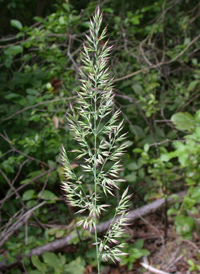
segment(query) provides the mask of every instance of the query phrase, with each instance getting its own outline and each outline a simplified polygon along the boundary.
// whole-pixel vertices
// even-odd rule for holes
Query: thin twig
[[[45,203],[46,205],[46,201],[43,201],[43,202],[27,211],[24,215],[20,217],[20,219],[15,222],[9,229],[9,232],[5,234],[3,238],[0,242],[0,247],[2,247],[5,242],[9,239],[9,237],[13,235],[15,231],[17,231],[31,216],[34,211],[38,208],[44,205]]]
[[[186,52],[188,48],[200,38],[200,34],[192,40],[180,53],[171,60],[170,61],[162,62],[159,63],[155,65],[147,67],[144,68],[125,76],[115,79],[114,82],[116,82],[129,78],[138,74],[146,70],[147,70],[159,67],[160,66],[169,64],[175,61]]]
[[[56,165],[58,166],[51,168],[48,170],[37,176],[26,183],[17,188],[16,191],[18,192],[20,191],[31,183],[35,181],[44,176],[50,172],[56,170],[59,166],[60,168],[60,165]],[[12,193],[6,195],[0,202],[0,204],[3,204],[4,202],[15,194],[14,190],[13,192],[10,192]]]
[[[69,98],[64,98],[51,100],[43,102],[38,103],[34,105],[30,106],[20,110],[6,118],[0,121],[0,123],[1,123],[12,118],[13,117],[29,109],[45,104],[49,104],[54,102],[58,102],[61,101],[61,102],[74,99],[77,97],[67,97]]]

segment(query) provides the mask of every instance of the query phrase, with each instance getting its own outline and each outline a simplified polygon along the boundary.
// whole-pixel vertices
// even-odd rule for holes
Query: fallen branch
[[[65,247],[75,236],[76,235],[69,235],[63,239],[59,239],[44,245],[43,246],[32,249],[27,255],[19,255],[16,257],[16,261],[13,263],[6,264],[6,259],[0,262],[0,270],[2,270],[14,267],[19,264],[23,257],[31,258],[32,255],[36,255],[39,256],[43,254],[41,253],[48,252],[55,252]],[[131,220],[129,221],[132,222],[138,219],[142,216],[143,217],[150,214],[154,213],[158,210],[165,206],[165,199],[159,199],[149,204],[135,210],[130,211],[127,217]],[[97,231],[99,234],[105,232],[108,228],[112,221],[112,219],[97,225]],[[182,191],[175,195],[179,197],[179,201],[180,203],[183,199],[186,193],[186,191]],[[168,197],[168,205],[178,201],[176,200],[178,199],[174,198],[174,195],[173,195],[172,195]],[[94,233],[93,229],[90,233]]]
[[[170,273],[162,271],[163,270],[159,270],[145,263],[140,263],[142,266],[151,272],[157,274],[170,274]]]

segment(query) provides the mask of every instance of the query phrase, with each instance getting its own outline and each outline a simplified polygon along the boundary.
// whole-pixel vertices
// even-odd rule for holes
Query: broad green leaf
[[[60,230],[56,232],[55,236],[56,238],[60,238],[63,237],[64,233],[65,235],[65,230]]]
[[[143,256],[147,256],[151,254],[149,251],[150,250],[144,249],[140,249],[140,253],[141,252]]]
[[[141,16],[142,15],[133,15],[133,17],[129,19],[129,22],[133,25],[138,25],[140,22],[140,20],[139,20]]]
[[[199,80],[195,80],[193,81],[189,84],[189,85],[187,89],[187,91],[190,91],[194,89],[200,81]]]
[[[77,232],[78,231],[74,230],[69,234],[73,237],[72,238],[69,242],[70,244],[74,244],[75,245],[79,243],[80,242],[80,238],[78,237]]]
[[[195,123],[195,119],[194,118],[190,113],[186,112],[182,113],[184,112],[180,112],[175,114],[171,117],[171,120],[179,130],[186,130],[190,131],[190,132],[194,130]]]
[[[54,228],[50,228],[48,231],[48,235],[52,235],[50,236],[57,234],[55,233],[61,229],[58,227],[52,227]]]
[[[149,151],[149,147],[150,147],[148,143],[147,142],[144,146],[144,151],[147,152]]]
[[[193,207],[191,206],[195,205],[195,199],[191,198],[190,197],[186,195],[184,198],[184,201],[188,206]]]
[[[46,265],[39,260],[38,256],[34,255],[32,255],[31,260],[33,265],[43,274],[45,274],[47,268]]]
[[[129,128],[131,132],[135,135],[137,139],[143,138],[145,136],[144,132],[142,128],[136,125],[130,125]]]
[[[143,152],[144,151],[140,148],[136,148],[132,150],[134,151],[132,152],[139,153]]]
[[[22,42],[22,45],[26,48],[30,48],[31,44],[31,42],[29,41],[26,41]]]
[[[19,100],[19,104],[23,106],[24,105],[28,102],[27,101],[24,97],[23,99]]]
[[[133,170],[137,170],[138,169],[138,165],[134,162],[131,162],[133,163],[129,163],[126,167],[127,167],[127,169],[132,171]]]
[[[23,47],[19,45],[13,45],[9,47],[4,50],[4,54],[7,55],[15,55],[22,52],[23,51]]]
[[[113,14],[113,9],[105,7],[103,9],[104,12]]]
[[[189,260],[191,259],[187,260],[188,264],[192,267],[196,266],[195,265],[195,263],[191,260]]]
[[[195,114],[195,120],[198,122],[200,122],[200,110],[198,110]]]
[[[59,261],[59,260],[55,253],[51,252],[46,252],[42,254],[43,259],[45,263],[49,266],[54,268],[55,270],[60,268],[61,267]]]
[[[47,162],[50,168],[54,168],[56,166],[56,162],[52,161],[53,160],[48,160]]]
[[[59,22],[61,25],[65,25],[66,23],[66,21],[63,16],[60,16],[59,18]]]
[[[172,208],[167,211],[167,215],[169,215],[176,214],[177,216],[178,210],[176,209]]]
[[[91,22],[87,21],[80,24],[80,25],[86,28],[88,28],[90,24],[90,23]]]
[[[155,126],[155,133],[158,139],[158,137],[162,137],[160,138],[165,137],[165,135],[163,129],[159,128],[160,127]],[[148,143],[148,142],[147,141],[147,143]]]
[[[83,274],[85,270],[84,264],[85,266],[84,260],[80,260],[82,259],[79,257],[77,259],[73,261],[68,264],[67,265],[65,269],[66,273],[67,274]]]
[[[190,37],[186,37],[188,38],[185,38],[183,45],[184,43],[184,45],[188,45],[189,44],[191,40]]]
[[[26,97],[28,101],[32,104],[36,103],[35,102],[35,98],[36,100],[35,96],[31,95],[27,95],[27,97]]]
[[[194,221],[192,217],[181,215],[179,215],[175,217],[175,223],[177,231],[180,235],[184,235],[192,232],[192,231],[194,227]]]
[[[144,244],[144,240],[142,239],[139,240],[134,243],[134,247],[139,249],[143,248]]]
[[[25,54],[24,56],[23,54],[22,60],[25,61],[29,61],[31,59],[31,55],[29,54]]]
[[[131,140],[127,141],[127,143],[126,147],[129,147],[133,145],[133,141],[129,141]]]
[[[8,100],[12,100],[12,99],[20,97],[20,95],[15,93],[9,93],[9,94],[4,97],[4,98]]]
[[[186,149],[185,145],[181,142],[177,141],[174,141],[174,145],[179,152],[184,152]]]
[[[25,201],[32,199],[34,195],[35,191],[32,189],[25,191],[22,197],[22,200]]]
[[[8,161],[4,161],[2,164],[2,165],[4,169],[7,173],[14,173],[14,169],[12,163],[11,165]]]
[[[130,258],[134,261],[133,262],[137,260],[135,259],[138,259],[142,257],[143,255],[140,251],[140,250],[136,248],[133,248],[129,249],[129,251],[130,255],[129,253]]]
[[[161,154],[160,159],[161,161],[166,162],[167,162],[173,158],[179,157],[178,156],[178,155],[177,151],[172,151],[172,152]]]
[[[148,136],[144,137],[145,138],[141,140],[138,144],[139,147],[143,146],[141,147],[143,147],[145,143],[147,143],[151,144],[155,143],[155,141],[152,136],[153,135],[146,135]]]
[[[8,68],[10,68],[12,64],[13,59],[12,55],[5,55],[3,59],[4,61],[5,66]]]
[[[36,242],[36,237],[32,235],[28,237],[27,245],[28,244],[32,244]]]
[[[185,180],[187,184],[187,186],[192,186],[196,184],[197,183],[193,180],[189,178],[186,178]]]
[[[30,208],[34,207],[36,205],[36,201],[34,200],[29,200],[26,204],[27,207]]]
[[[129,182],[135,182],[136,180],[136,174],[137,173],[133,172],[131,173],[126,176],[125,175],[125,179]]]
[[[11,20],[11,26],[12,26],[20,30],[23,28],[23,27],[20,21],[19,21],[15,19]]]
[[[44,24],[46,24],[47,23],[44,18],[37,16],[33,18],[35,19],[33,20],[35,20]]]
[[[39,92],[35,89],[29,88],[25,90],[27,91],[26,92],[30,95],[37,95]]]
[[[138,172],[138,177],[143,178],[145,177],[145,172],[144,168],[140,168]]]
[[[132,84],[132,87],[135,93],[139,95],[142,94],[143,90],[142,86],[138,84],[134,84],[133,86]]]
[[[36,171],[31,172],[26,176],[30,178],[31,178],[31,179],[36,177],[42,174],[44,172],[40,170],[38,170]],[[41,178],[40,179],[41,181]]]
[[[52,200],[53,201],[57,200],[57,196],[52,192],[48,190],[44,190],[44,191],[39,193],[38,196],[40,199],[48,200]]]
[[[68,13],[70,10],[70,5],[65,3],[63,3],[62,6]]]
[[[194,198],[196,203],[200,203],[200,187],[195,187],[191,193],[191,198],[192,196],[193,200]]]

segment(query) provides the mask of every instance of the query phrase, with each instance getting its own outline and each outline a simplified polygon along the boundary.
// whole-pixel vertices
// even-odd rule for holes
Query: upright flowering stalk
[[[66,182],[62,183],[68,203],[75,207],[79,208],[78,213],[89,212],[89,216],[81,220],[78,224],[85,228],[94,229],[98,272],[100,274],[100,261],[110,259],[114,261],[120,261],[119,256],[126,255],[121,251],[122,245],[116,240],[121,237],[127,222],[127,214],[128,202],[131,195],[127,196],[128,189],[125,190],[115,211],[115,215],[111,224],[106,234],[102,240],[98,239],[97,232],[97,223],[101,214],[109,205],[100,203],[101,196],[114,195],[114,191],[123,180],[119,178],[118,174],[121,169],[120,161],[124,153],[127,143],[118,144],[125,139],[125,134],[121,134],[123,127],[123,121],[117,124],[118,117],[120,113],[120,109],[113,113],[113,102],[114,96],[112,88],[113,80],[109,78],[109,74],[107,64],[112,47],[107,47],[108,41],[102,47],[99,42],[105,38],[106,28],[100,34],[100,28],[102,20],[99,7],[90,23],[90,35],[86,37],[83,53],[83,66],[80,70],[81,82],[81,92],[78,93],[78,98],[77,107],[72,110],[73,115],[68,115],[67,119],[75,140],[79,143],[80,148],[73,150],[77,155],[76,159],[83,161],[81,176],[77,176],[71,166],[64,148],[62,148],[61,157],[63,163]]]

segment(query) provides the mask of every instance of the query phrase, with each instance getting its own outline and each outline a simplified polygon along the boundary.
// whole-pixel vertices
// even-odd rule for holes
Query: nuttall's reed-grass
[[[78,213],[89,212],[89,216],[81,220],[78,224],[90,229],[94,228],[95,232],[95,237],[96,253],[98,273],[100,273],[100,264],[101,260],[105,260],[120,261],[120,256],[127,255],[121,250],[124,246],[123,242],[119,244],[118,240],[123,234],[125,227],[128,223],[127,215],[128,203],[131,195],[127,195],[128,187],[124,192],[116,208],[112,223],[103,239],[99,239],[97,233],[97,222],[100,218],[101,212],[106,210],[109,204],[102,204],[100,194],[106,196],[110,195],[114,196],[114,191],[124,180],[119,178],[119,172],[122,167],[120,163],[122,157],[125,151],[127,144],[124,140],[126,139],[126,133],[122,133],[123,125],[123,121],[118,122],[118,118],[120,114],[120,109],[114,112],[113,107],[114,102],[113,83],[113,79],[109,77],[109,68],[107,65],[109,60],[109,56],[112,46],[108,46],[108,41],[104,43],[100,43],[106,36],[106,27],[100,34],[100,28],[102,21],[102,14],[98,7],[93,18],[90,22],[90,33],[87,37],[83,47],[82,58],[83,65],[80,69],[81,85],[81,90],[78,94],[78,98],[77,105],[67,117],[69,125],[75,140],[79,143],[79,149],[71,150],[77,154],[76,159],[80,159],[85,163],[81,165],[82,171],[81,176],[77,176],[75,172],[71,167],[66,151],[62,147],[61,157],[64,169],[64,173],[66,181],[62,183],[62,187],[65,192],[67,201],[74,207],[79,207]],[[93,180],[88,192],[84,184],[88,184],[88,173]]]

